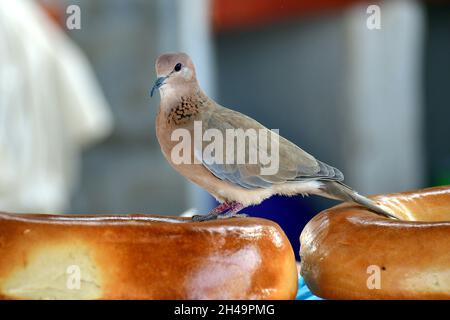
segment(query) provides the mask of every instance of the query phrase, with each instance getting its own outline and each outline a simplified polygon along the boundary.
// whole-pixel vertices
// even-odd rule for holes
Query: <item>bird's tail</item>
[[[399,219],[379,206],[376,202],[370,199],[359,194],[355,191],[346,185],[340,182],[336,181],[322,181],[321,190],[325,196],[334,199],[345,201],[349,201],[354,202],[363,206],[375,212],[376,213],[390,218]]]

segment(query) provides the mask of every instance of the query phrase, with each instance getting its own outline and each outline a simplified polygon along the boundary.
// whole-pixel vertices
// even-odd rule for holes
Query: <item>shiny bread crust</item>
[[[300,236],[301,273],[310,289],[318,296],[329,299],[450,299],[450,187],[439,187],[415,191],[371,197],[395,214],[401,220],[393,220],[379,216],[357,205],[346,203],[321,212],[306,225]]]
[[[93,215],[89,216],[9,214],[0,213],[0,298],[8,299],[295,299],[297,286],[297,272],[293,250],[287,238],[278,225],[268,220],[253,218],[236,218],[196,223],[187,218],[169,217],[149,215]]]

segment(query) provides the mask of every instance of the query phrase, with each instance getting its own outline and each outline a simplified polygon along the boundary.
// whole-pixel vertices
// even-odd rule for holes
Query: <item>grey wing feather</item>
[[[279,135],[279,166],[278,170],[275,174],[267,175],[261,174],[261,169],[265,166],[259,162],[255,164],[226,163],[225,158],[219,163],[213,163],[211,159],[203,158],[203,165],[213,174],[218,178],[232,183],[248,189],[261,188],[267,188],[275,184],[279,184],[287,182],[321,180],[326,180],[343,181],[343,174],[337,169],[322,162],[317,160],[311,155],[304,151],[294,144]],[[220,131],[223,137],[226,137],[226,129],[244,129],[267,130],[268,134],[276,134],[271,131],[256,121],[240,113],[217,105],[210,112],[203,115],[203,129],[216,129]],[[246,144],[246,153],[255,152],[258,154],[258,145]]]

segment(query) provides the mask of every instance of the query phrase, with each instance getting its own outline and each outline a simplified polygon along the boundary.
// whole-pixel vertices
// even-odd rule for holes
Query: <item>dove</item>
[[[206,215],[198,215],[191,217],[195,221],[204,221],[245,215],[238,213],[245,207],[258,204],[274,195],[296,196],[312,194],[343,201],[350,201],[365,207],[380,215],[391,218],[396,218],[374,201],[361,195],[345,184],[343,174],[337,169],[320,161],[293,143],[248,116],[220,105],[206,95],[199,86],[194,65],[190,57],[184,53],[166,53],[158,57],[155,64],[157,79],[150,93],[152,97],[157,89],[160,93],[160,105],[156,120],[156,135],[163,154],[171,166],[183,176],[213,195],[220,204]],[[252,130],[273,138],[274,143],[270,145],[266,138],[266,144],[250,143],[232,148],[228,141],[218,138],[219,133],[225,136],[234,130]],[[248,161],[252,154],[270,154],[269,145],[272,152],[278,151],[277,168],[272,172],[264,172],[268,165],[262,161]],[[213,139],[204,139],[204,135],[210,131],[216,135],[214,141],[215,147],[223,147],[222,155],[217,150],[206,155],[203,149]],[[173,152],[180,149],[181,133],[189,135],[192,139],[186,142],[183,152]],[[240,152],[244,154],[243,161],[237,161],[237,157],[230,157]],[[182,153],[183,162],[178,159]]]

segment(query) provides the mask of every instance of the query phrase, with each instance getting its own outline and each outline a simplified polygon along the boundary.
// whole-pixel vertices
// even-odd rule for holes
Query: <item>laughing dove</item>
[[[157,79],[151,91],[151,97],[158,88],[161,96],[159,112],[156,121],[156,131],[158,140],[165,158],[178,172],[213,195],[221,204],[206,215],[192,217],[196,222],[219,218],[236,216],[239,211],[248,206],[258,204],[273,195],[283,195],[314,194],[338,200],[355,202],[366,207],[379,214],[395,218],[373,201],[359,194],[343,183],[344,176],[339,170],[318,160],[291,142],[266,128],[255,120],[240,113],[221,106],[207,96],[199,86],[196,77],[195,68],[189,56],[183,53],[168,53],[160,56],[156,62]],[[270,153],[272,157],[270,165],[275,164],[271,171],[267,158]],[[244,143],[238,144],[239,137],[244,137]]]

